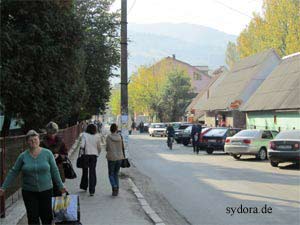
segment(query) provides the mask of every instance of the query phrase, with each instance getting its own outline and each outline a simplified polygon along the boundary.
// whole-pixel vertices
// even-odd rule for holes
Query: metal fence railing
[[[4,180],[7,173],[14,164],[19,154],[27,148],[26,140],[25,139],[25,135],[20,136],[12,136],[8,137],[0,138],[0,187]],[[17,179],[15,179],[13,184],[10,187],[5,193],[6,196],[0,197],[0,216],[1,218],[5,217],[5,209],[11,205],[19,199],[21,195],[20,191],[21,185],[21,176],[19,175]],[[67,149],[70,149],[82,131],[82,126],[83,125],[80,124],[61,130],[58,133],[62,138],[66,145]],[[41,138],[46,134],[40,134]]]

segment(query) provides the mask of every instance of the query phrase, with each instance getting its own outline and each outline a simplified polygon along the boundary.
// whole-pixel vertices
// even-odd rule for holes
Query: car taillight
[[[225,143],[230,143],[230,139],[228,138],[226,138]]]
[[[270,149],[275,150],[276,146],[275,143],[271,141],[269,145]]]
[[[246,139],[242,141],[244,142],[243,143],[247,144],[251,144],[251,140],[247,139]]]

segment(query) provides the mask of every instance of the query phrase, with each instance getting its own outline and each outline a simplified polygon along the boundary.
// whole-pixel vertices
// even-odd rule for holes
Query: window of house
[[[193,75],[193,79],[196,80],[201,80],[201,74],[197,72],[194,72]]]

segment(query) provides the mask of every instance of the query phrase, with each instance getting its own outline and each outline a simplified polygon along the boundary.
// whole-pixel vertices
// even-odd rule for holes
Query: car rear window
[[[279,133],[276,137],[276,139],[300,139],[300,131],[283,131]]]
[[[178,129],[182,130],[187,128],[189,125],[181,125],[181,127],[180,125]]]
[[[193,126],[189,126],[182,132],[187,133],[191,133],[192,127]]]
[[[236,136],[233,137],[257,137],[259,133],[259,131],[257,130],[243,130],[241,131],[234,135]]]
[[[224,136],[227,131],[227,129],[213,129],[209,131],[203,136]]]
[[[155,124],[150,126],[153,128],[163,128],[167,127],[163,124]]]

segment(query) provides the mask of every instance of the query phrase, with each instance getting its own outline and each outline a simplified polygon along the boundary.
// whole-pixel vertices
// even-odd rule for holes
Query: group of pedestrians
[[[52,202],[51,198],[55,196],[60,196],[68,191],[64,185],[65,177],[63,163],[68,156],[68,150],[61,137],[57,135],[59,129],[57,123],[51,122],[46,125],[46,134],[44,138],[40,140],[40,135],[34,130],[28,131],[25,138],[29,147],[19,155],[14,165],[8,173],[0,189],[0,198],[9,187],[17,176],[22,173],[22,195],[27,214],[28,224],[40,224],[40,219],[43,224],[52,224]],[[96,171],[97,159],[101,151],[101,140],[97,133],[97,128],[95,124],[89,124],[82,136],[81,147],[85,149],[85,164],[82,169],[82,177],[79,189],[89,190],[90,195],[93,196],[95,192],[96,182]],[[112,189],[112,196],[117,196],[119,192],[119,173],[122,159],[124,159],[123,148],[124,147],[121,135],[117,133],[118,129],[117,124],[112,124],[110,128],[111,133],[106,137],[106,155],[108,166],[108,175]]]

